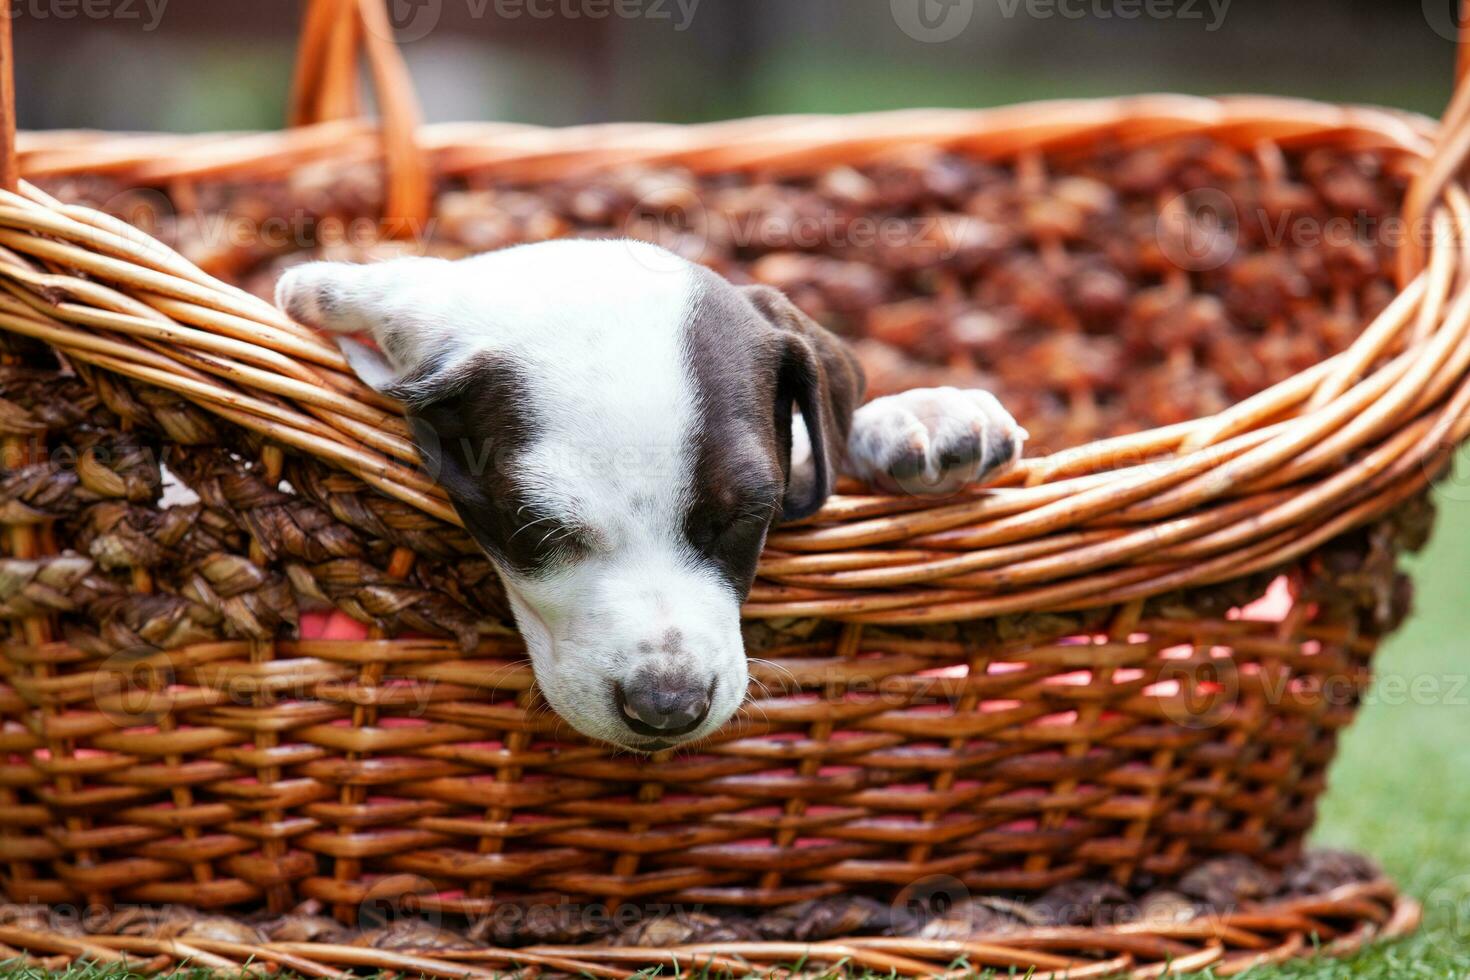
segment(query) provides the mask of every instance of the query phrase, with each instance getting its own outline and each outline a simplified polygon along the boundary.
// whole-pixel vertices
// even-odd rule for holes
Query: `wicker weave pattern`
[[[1421,173],[1403,208],[1437,232],[1428,252],[1404,249],[1400,295],[1346,352],[1215,417],[1024,462],[1002,488],[935,505],[848,490],[804,525],[774,534],[747,612],[761,641],[757,698],[742,718],[698,752],[648,762],[577,741],[539,704],[513,635],[482,636],[482,620],[504,611],[496,585],[418,461],[397,408],[359,384],[331,344],[116,220],[22,186],[0,193],[0,325],[10,349],[0,411],[6,457],[0,504],[10,557],[0,565],[0,613],[11,625],[0,690],[0,855],[6,892],[24,899],[288,905],[307,895],[349,910],[384,893],[414,894],[419,905],[475,912],[524,892],[770,905],[862,885],[895,889],[931,875],[953,875],[973,889],[1036,889],[1089,872],[1172,875],[1220,851],[1284,861],[1309,826],[1337,730],[1348,722],[1379,635],[1395,623],[1393,556],[1415,536],[1412,506],[1470,430],[1470,295],[1463,241],[1470,202],[1456,176],[1470,103],[1462,89],[1436,142],[1429,122],[1393,113],[1264,99],[1144,99],[846,118],[760,120],[687,128],[389,127],[388,149],[361,123],[329,120],[278,135],[190,138],[27,135],[18,146],[23,174],[102,172],[173,189],[241,174],[267,178],[308,161],[389,157],[396,218],[413,219],[414,158],[438,173],[545,178],[622,161],[674,162],[701,172],[758,168],[804,171],[921,145],[999,158],[1067,152],[1102,137],[1127,142],[1194,133],[1234,144],[1345,145],[1377,152]],[[376,627],[368,641],[288,640],[300,597],[330,602]],[[1295,597],[1281,622],[1234,615],[1280,576]],[[164,464],[202,498],[185,510],[158,507]],[[306,121],[344,115],[340,98],[302,101]],[[63,353],[83,388],[26,338]],[[79,450],[75,467],[55,464],[58,446]],[[431,628],[456,639],[404,637]]]
[[[1010,478],[1011,488],[916,511],[913,499],[838,496],[807,527],[774,534],[748,616],[823,615],[868,622],[917,623],[1107,603],[1240,576],[1287,562],[1421,489],[1470,427],[1461,410],[1470,399],[1463,380],[1470,347],[1463,343],[1470,307],[1450,302],[1455,250],[1447,244],[1349,351],[1218,416],[1025,462]],[[97,277],[122,275],[156,305],[142,304],[93,283],[8,261],[18,294],[0,301],[0,324],[57,346],[71,356],[201,400],[226,419],[351,470],[367,482],[437,518],[455,520],[441,493],[419,470],[404,427],[382,401],[344,373],[339,353],[259,302],[182,266],[182,261],[84,209],[10,199],[0,218],[141,262],[134,266],[46,238],[0,231],[0,243],[42,259],[71,263]],[[1102,538],[1074,534],[1081,525],[1103,521],[1124,532]],[[56,294],[84,296],[97,307],[46,301]],[[1407,341],[1413,345],[1364,377],[1364,370]],[[1435,225],[1450,240],[1448,209]],[[99,326],[122,333],[116,340],[97,335]]]
[[[85,460],[69,483],[44,461],[9,472],[4,506],[24,509],[64,555],[0,562],[0,616],[17,623],[62,614],[54,642],[5,644],[7,786],[14,797],[0,844],[11,895],[48,901],[115,900],[221,905],[314,898],[353,907],[398,887],[449,909],[483,913],[494,895],[552,891],[603,898],[649,897],[773,904],[877,882],[897,889],[932,875],[954,875],[974,890],[1037,889],[1102,868],[1169,876],[1221,851],[1286,861],[1311,820],[1325,765],[1366,679],[1382,594],[1330,587],[1320,568],[1297,567],[1300,596],[1283,623],[1225,619],[1221,613],[1259,593],[1270,578],[1073,616],[1014,617],[959,626],[950,639],[847,627],[765,649],[753,672],[764,695],[707,751],[654,764],[582,744],[536,701],[517,640],[481,641],[470,655],[455,640],[272,641],[297,616],[293,592],[327,598],[392,632],[473,621],[469,610],[497,598],[486,568],[423,543],[414,585],[393,565],[406,546],[377,545],[307,496],[332,502],[331,477],[302,459],[289,469],[298,497],[267,488],[259,444],[217,422],[205,431],[239,449],[164,447],[198,410],[167,399],[153,415],[130,383],[114,378],[85,395],[64,377],[15,370],[11,418],[68,413]],[[156,509],[163,460],[201,496],[197,505]],[[1369,540],[1390,583],[1395,530],[1384,524]],[[332,511],[352,514],[363,493],[337,493]],[[427,537],[441,550],[464,547],[453,533]]]
[[[254,945],[203,938],[161,939],[125,935],[65,936],[18,926],[0,926],[0,941],[7,953],[44,969],[58,969],[79,958],[130,965],[141,973],[166,973],[182,961],[233,973],[246,962],[267,963],[308,976],[352,976],[345,969],[356,967],[442,977],[504,976],[515,967],[532,976],[542,970],[613,979],[650,966],[670,976],[763,975],[798,962],[833,968],[842,963],[878,972],[917,977],[970,976],[979,968],[1024,971],[1033,980],[1084,980],[1128,974],[1141,980],[1207,969],[1222,977],[1307,955],[1347,956],[1372,941],[1400,937],[1415,930],[1421,913],[1414,901],[1395,896],[1391,884],[1381,882],[1341,887],[1325,895],[1291,900],[1195,923],[1039,929],[957,941],[870,938],[828,943],[750,943],[684,946],[663,950],[619,948],[537,947],[516,950],[398,951],[304,942],[276,942]]]

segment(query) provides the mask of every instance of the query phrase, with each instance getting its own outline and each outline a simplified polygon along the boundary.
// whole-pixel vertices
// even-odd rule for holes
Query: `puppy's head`
[[[739,616],[770,523],[812,514],[827,496],[863,382],[850,353],[773,289],[738,286],[645,243],[564,241],[519,247],[460,261],[408,259],[366,266],[314,262],[288,272],[278,286],[278,302],[294,319],[336,332],[369,334],[378,350],[343,338],[343,349],[364,381],[404,402],[424,462],[502,576],[544,697],[566,721],[588,736],[648,751],[708,735],[731,717],[745,697],[747,678]]]

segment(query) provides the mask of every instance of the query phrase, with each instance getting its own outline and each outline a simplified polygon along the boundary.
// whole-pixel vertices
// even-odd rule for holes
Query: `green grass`
[[[1416,612],[1402,630],[1385,644],[1377,662],[1375,692],[1345,737],[1331,775],[1315,838],[1318,844],[1348,847],[1375,856],[1407,892],[1420,898],[1426,905],[1425,926],[1414,939],[1379,946],[1343,962],[1324,961],[1249,973],[1251,980],[1367,978],[1464,978],[1470,975],[1470,795],[1470,580],[1470,489],[1448,480],[1437,496],[1440,517],[1432,544],[1411,563],[1416,583]],[[1460,472],[1470,472],[1463,458]]]

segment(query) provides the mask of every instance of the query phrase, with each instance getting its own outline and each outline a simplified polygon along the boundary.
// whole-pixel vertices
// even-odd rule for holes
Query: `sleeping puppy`
[[[893,492],[948,493],[1017,459],[1025,434],[992,396],[983,391],[915,390],[860,406],[864,378],[849,349],[771,287],[741,287],[652,245],[631,241],[563,240],[516,247],[458,261],[412,258],[367,265],[316,262],[292,269],[278,282],[277,304],[300,323],[340,334],[366,333],[378,349],[342,337],[339,342],[362,380],[403,403],[424,462],[501,576],[543,695],[562,718],[588,736],[644,752],[707,736],[733,716],[748,690],[739,614],[770,526],[816,513],[841,471]]]

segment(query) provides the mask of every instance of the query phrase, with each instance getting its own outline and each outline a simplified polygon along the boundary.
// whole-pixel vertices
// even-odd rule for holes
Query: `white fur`
[[[846,471],[851,475],[894,491],[934,495],[951,494],[965,485],[987,478],[1020,457],[1028,434],[989,391],[939,387],[907,391],[871,401],[855,411],[847,449]],[[988,454],[968,465],[947,468],[941,460],[946,448],[969,436],[984,441],[992,434],[1000,434],[1001,456]],[[911,447],[923,455],[923,471],[908,480],[896,481],[886,472],[899,449]]]
[[[356,372],[379,388],[428,363],[443,363],[491,350],[515,362],[530,381],[526,414],[535,419],[537,439],[516,462],[515,480],[542,512],[573,519],[596,532],[593,553],[538,577],[499,568],[543,694],[560,715],[588,736],[635,747],[641,742],[620,719],[611,688],[661,658],[700,678],[719,678],[707,720],[684,740],[708,735],[728,720],[746,696],[747,670],[740,632],[739,596],[685,539],[683,522],[692,489],[698,393],[684,359],[685,326],[699,289],[694,266],[654,246],[630,241],[557,241],[499,251],[464,260],[405,259],[369,266],[317,262],[289,271],[278,284],[277,303],[307,323],[340,333],[371,332],[388,358],[344,338],[344,348]],[[941,449],[955,437],[1001,430],[1018,456],[1025,434],[989,393],[929,388],[875,401],[856,412],[844,469],[878,481],[897,450],[919,445],[926,455],[926,474],[914,492],[945,492],[950,483],[984,477],[986,468],[950,473],[940,464]],[[805,426],[794,425],[794,458],[809,457]],[[662,641],[672,628],[683,637],[678,651],[666,650]],[[316,301],[324,283],[333,299],[325,310]]]
[[[375,266],[312,264],[286,273],[277,289],[282,308],[326,278],[353,298],[325,328],[366,331],[392,317],[409,318],[416,327],[408,342],[390,350],[395,373],[404,373],[429,356],[451,352],[451,359],[488,349],[511,356],[533,380],[528,411],[536,420],[538,440],[518,461],[517,480],[548,512],[572,516],[597,531],[597,553],[539,579],[500,569],[543,694],[560,715],[586,735],[617,743],[634,741],[610,695],[614,680],[627,685],[650,658],[690,658],[698,677],[720,677],[707,720],[689,739],[708,734],[728,720],[746,696],[747,674],[740,629],[738,596],[693,550],[683,535],[683,517],[692,476],[696,396],[682,353],[683,325],[694,298],[692,266],[669,263],[667,253],[639,242],[561,241],[499,251],[452,263],[429,259],[400,260]],[[673,627],[683,635],[682,654],[663,652],[661,639]],[[361,374],[374,368],[353,363]]]

